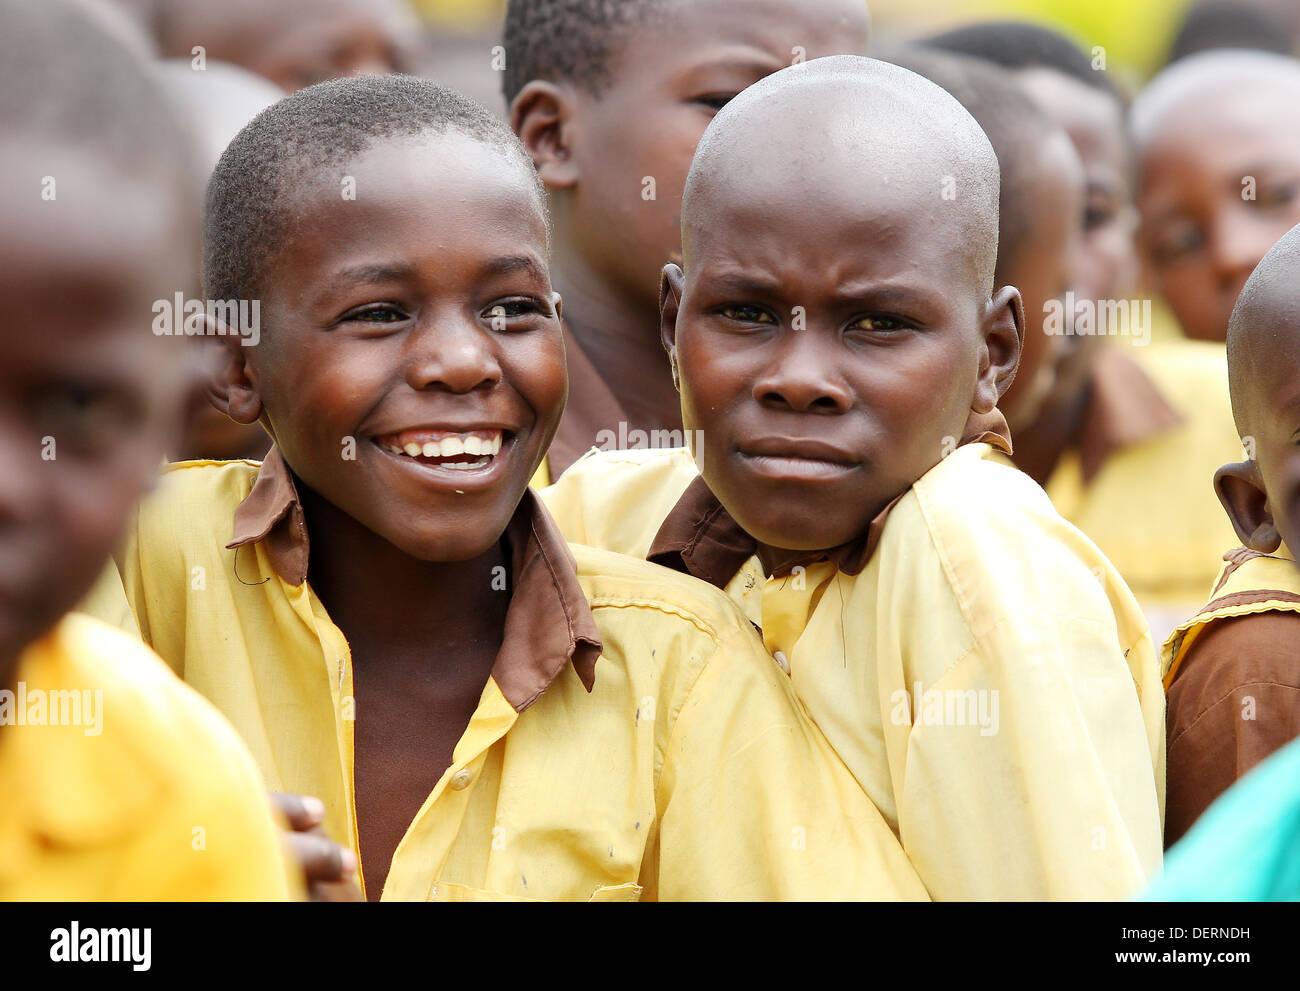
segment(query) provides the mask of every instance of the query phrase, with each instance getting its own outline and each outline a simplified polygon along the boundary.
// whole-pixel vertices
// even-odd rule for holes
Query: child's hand
[[[351,850],[332,841],[322,828],[325,812],[324,804],[317,798],[273,791],[270,795],[272,804],[285,818],[289,825],[289,842],[305,876],[311,901],[365,901],[352,877],[358,867],[356,856]]]

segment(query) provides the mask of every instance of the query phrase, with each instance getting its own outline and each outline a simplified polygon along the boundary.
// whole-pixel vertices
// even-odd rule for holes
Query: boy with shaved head
[[[1159,865],[1163,781],[1163,703],[1153,649],[1138,607],[1112,567],[1024,475],[985,458],[994,448],[1011,449],[999,404],[1018,363],[1025,320],[1017,289],[994,286],[999,200],[998,160],[979,126],[951,95],[908,70],[863,58],[837,56],[784,70],[737,96],[706,131],[688,180],[683,205],[684,265],[664,268],[662,327],[688,428],[704,432],[697,467],[687,451],[601,453],[580,461],[545,495],[568,537],[638,555],[722,586],[744,606],[803,702],[896,834],[934,898],[1104,898],[1131,895]]]
[[[1187,57],[1157,76],[1136,99],[1131,116],[1139,162],[1139,247],[1155,288],[1163,295],[1189,338],[1223,342],[1230,314],[1247,277],[1272,245],[1300,219],[1300,63],[1293,58],[1262,52],[1223,50]]]
[[[1233,311],[1228,330],[1228,368],[1233,410],[1248,460],[1222,466],[1213,479],[1220,500],[1243,546],[1223,556],[1227,562],[1208,602],[1196,615],[1176,629],[1163,649],[1169,685],[1169,796],[1167,839],[1172,845],[1231,783],[1300,732],[1300,665],[1295,654],[1300,638],[1300,580],[1294,565],[1300,533],[1294,529],[1300,512],[1300,287],[1300,228],[1294,228],[1269,251],[1248,280]]]

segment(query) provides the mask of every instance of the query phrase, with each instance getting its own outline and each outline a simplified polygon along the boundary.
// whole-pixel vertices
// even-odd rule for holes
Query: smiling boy
[[[550,480],[600,440],[602,431],[625,437],[636,431],[679,431],[680,405],[659,343],[657,286],[662,265],[681,254],[680,198],[695,146],[715,113],[745,87],[795,62],[837,53],[865,54],[870,22],[862,0],[566,0],[511,0],[506,12],[504,88],[511,124],[529,151],[547,188],[555,232],[554,280],[563,297],[570,398],[547,461]]]
[[[281,102],[253,121],[229,147],[208,188],[205,291],[220,298],[261,298],[264,334],[257,348],[232,343],[213,400],[240,422],[260,421],[276,443],[265,463],[177,464],[142,512],[122,560],[124,584],[146,640],[236,722],[273,786],[322,798],[328,833],[358,852],[367,896],[409,900],[710,898],[925,897],[896,840],[799,708],[785,679],[731,603],[704,585],[606,552],[568,548],[528,485],[561,416],[566,385],[558,304],[547,274],[548,235],[542,190],[527,155],[503,123],[460,96],[418,79],[393,77],[320,84]]]
[[[684,267],[664,271],[662,333],[680,385],[684,421],[704,434],[698,474],[685,451],[597,453],[579,462],[545,495],[568,538],[649,558],[726,588],[746,609],[817,723],[896,833],[934,898],[1102,898],[1129,895],[1159,866],[1164,704],[1153,649],[1136,605],[1103,555],[1060,517],[1026,476],[984,459],[991,445],[1010,450],[997,402],[1015,372],[1025,320],[1015,288],[993,289],[998,209],[998,162],[978,125],[949,94],[909,71],[868,59],[839,56],[783,71],[749,89],[720,113],[700,144],[683,203]]]

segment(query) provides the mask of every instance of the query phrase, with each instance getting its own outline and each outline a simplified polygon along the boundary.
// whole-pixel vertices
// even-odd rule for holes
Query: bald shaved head
[[[1300,361],[1300,225],[1285,234],[1264,257],[1248,279],[1232,312],[1227,335],[1227,357],[1233,414],[1240,434],[1244,437],[1256,433],[1259,413],[1270,401],[1280,386],[1295,378]]]
[[[888,63],[860,56],[833,56],[786,68],[747,88],[716,116],[698,146],[683,197],[683,248],[689,268],[693,241],[710,227],[712,200],[737,192],[756,204],[803,198],[810,210],[823,208],[832,214],[872,211],[888,200],[889,209],[919,211],[955,233],[953,248],[967,252],[973,275],[987,292],[992,286],[998,235],[999,166],[994,151],[979,125],[954,97],[922,76]]]
[[[1183,58],[1156,76],[1138,95],[1131,109],[1131,128],[1139,147],[1144,146],[1167,126],[1180,126],[1185,115],[1195,115],[1202,100],[1209,96],[1236,93],[1241,108],[1262,107],[1259,97],[1264,93],[1275,94],[1289,105],[1293,116],[1300,117],[1300,61],[1288,56],[1245,49],[1219,49]],[[1266,111],[1271,114],[1274,109],[1271,104]]]

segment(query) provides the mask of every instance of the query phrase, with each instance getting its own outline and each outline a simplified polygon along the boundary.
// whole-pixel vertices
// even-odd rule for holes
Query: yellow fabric
[[[550,476],[549,465],[547,460],[543,459],[534,474],[530,482],[531,487],[537,490],[540,490],[551,484],[552,480]]]
[[[1201,606],[1216,578],[1222,548],[1235,545],[1235,535],[1213,489],[1213,474],[1224,463],[1241,460],[1243,453],[1230,408],[1223,344],[1184,341],[1134,348],[1130,353],[1185,422],[1178,426],[1115,452],[1085,486],[1077,452],[1067,452],[1044,487],[1059,513],[1086,534],[1112,562],[1147,613],[1155,634],[1162,638],[1173,625]]]
[[[783,578],[759,579],[758,603],[765,644],[788,657],[795,692],[893,829],[935,899],[1122,898],[1137,892],[1160,869],[1164,783],[1164,703],[1155,651],[1139,608],[1116,571],[1091,542],[1059,516],[1027,475],[987,460],[988,444],[962,446],[919,480],[891,511],[876,552],[861,575],[849,577],[825,562]],[[596,453],[576,463],[542,496],[567,537],[644,557],[657,528],[696,473],[687,451]],[[926,707],[949,700],[998,706],[998,731],[984,735],[978,725],[934,725]],[[754,559],[727,588],[754,614],[754,591],[745,587],[759,567]],[[971,713],[955,705],[951,722]]]
[[[71,614],[20,658],[8,710],[0,703],[0,900],[96,901],[101,900],[282,900],[301,891],[301,883],[288,877],[285,850],[255,766],[230,725],[210,705],[182,683],[142,644],[89,617]],[[58,725],[51,725],[55,698],[64,700]],[[79,693],[80,707],[71,707],[72,695],[55,696],[56,692]],[[43,716],[37,716],[36,699],[44,701]]]
[[[1260,593],[1250,597],[1253,601],[1225,604],[1202,610],[1174,630],[1163,644],[1161,658],[1165,687],[1171,685],[1180,666],[1194,643],[1210,624],[1217,620],[1269,611],[1300,612],[1300,602],[1266,594],[1273,591],[1300,596],[1300,572],[1284,545],[1274,555],[1251,558],[1235,569],[1213,593],[1209,606],[1233,596]]]
[[[389,900],[565,899],[569,900],[847,898],[924,898],[926,894],[889,829],[795,701],[788,679],[764,651],[752,627],[722,594],[704,584],[627,557],[575,547],[578,575],[605,644],[591,695],[567,665],[538,701],[519,714],[490,679],[452,760],[397,848],[382,895]],[[120,571],[145,640],[231,719],[247,741],[271,787],[319,796],[327,806],[326,831],[358,852],[353,795],[353,681],[348,645],[307,583],[294,587],[277,576],[260,544],[235,552],[224,549],[235,508],[250,490],[257,466],[235,463],[173,465],[130,531]]]

